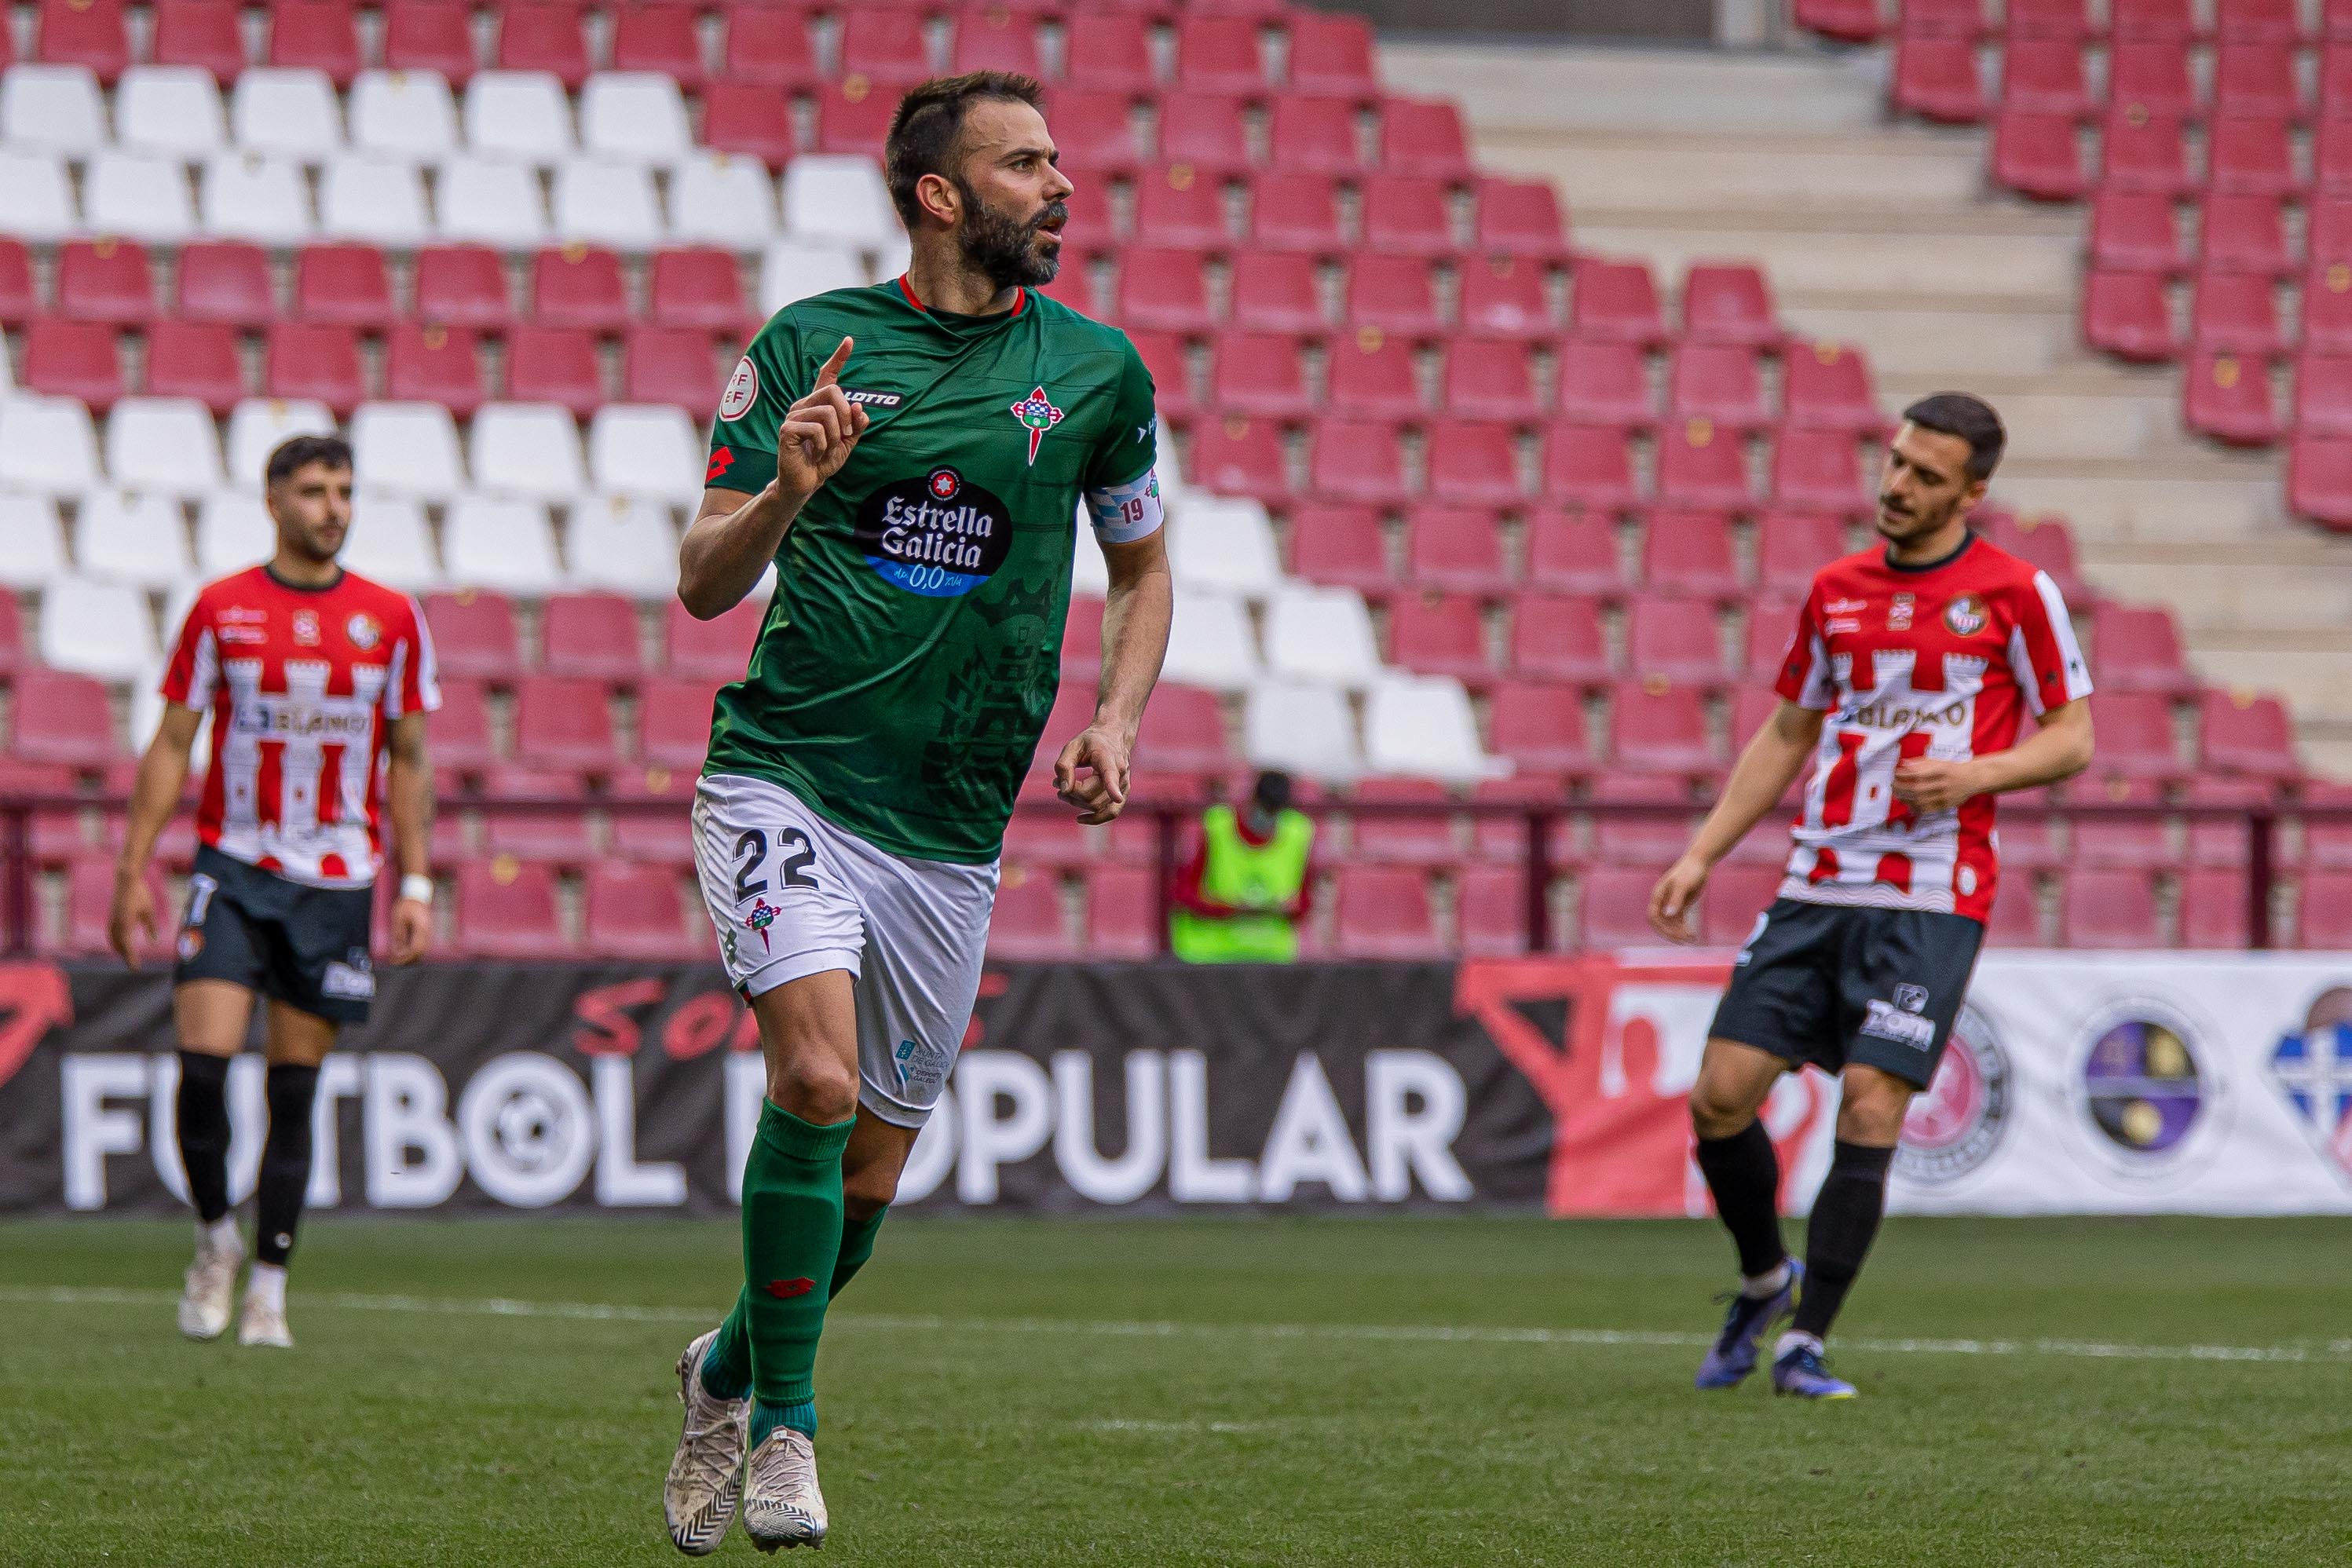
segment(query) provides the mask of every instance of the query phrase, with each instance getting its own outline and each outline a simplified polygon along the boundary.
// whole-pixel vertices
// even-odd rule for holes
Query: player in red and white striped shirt
[[[155,842],[182,794],[191,746],[206,714],[213,719],[210,761],[197,812],[198,849],[178,938],[173,995],[180,1071],[175,1124],[200,1238],[179,1313],[183,1333],[206,1340],[224,1332],[242,1246],[227,1197],[226,1074],[246,1038],[256,996],[267,997],[268,1126],[257,1186],[257,1260],[248,1281],[240,1343],[285,1346],[284,1270],[310,1176],[311,1108],[320,1063],[343,1023],[364,1020],[375,984],[370,952],[373,883],[383,861],[383,821],[387,799],[404,876],[393,907],[392,959],[411,962],[429,944],[432,885],[427,871],[430,775],[425,750],[425,714],[439,706],[431,642],[412,598],[345,571],[336,562],[351,524],[352,451],[339,436],[309,436],[282,444],[267,464],[265,500],[278,534],[273,559],[205,587],[189,612],[161,687],[167,705],[138,774],[115,889],[110,936],[127,963],[157,934],[157,915],[144,878]]]
[[[1738,1251],[1743,1284],[1696,1378],[1701,1388],[1731,1386],[1748,1375],[1771,1322],[1794,1310],[1774,1355],[1775,1389],[1809,1397],[1851,1397],[1854,1390],[1822,1368],[1822,1340],[1861,1265],[1883,1212],[1886,1171],[1912,1095],[1929,1083],[1965,994],[1998,883],[1994,796],[2072,777],[2091,760],[2090,677],[2058,591],[2047,575],[1971,533],[1967,525],[2006,443],[1997,414],[1975,397],[1942,392],[1909,408],[1887,454],[1876,526],[1885,547],[1834,561],[1817,574],[1775,685],[1782,703],[1746,747],[1713,810],[1653,894],[1652,924],[1672,940],[1692,941],[1691,917],[1713,866],[1782,799],[1809,758],[1813,761],[1785,881],[1738,954],[1690,1097],[1699,1165]],[[1778,1158],[1757,1114],[1780,1075],[1810,1063],[1842,1079],[1833,1162],[1811,1211],[1804,1264],[1788,1259],[1778,1227]],[[2027,713],[2039,727],[2019,740]]]

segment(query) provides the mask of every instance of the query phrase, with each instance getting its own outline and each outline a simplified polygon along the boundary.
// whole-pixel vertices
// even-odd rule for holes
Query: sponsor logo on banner
[[[2011,1073],[2007,1051],[1986,1014],[1971,1004],[1964,1004],[1948,1039],[1947,1050],[1927,1089],[1913,1100],[1895,1159],[1896,1171],[1910,1181],[1932,1186],[1953,1182],[1983,1166],[1999,1145],[2009,1124],[2011,1107]]]
[[[2271,1057],[2271,1078],[2314,1145],[2343,1177],[2352,1181],[2352,988],[2332,987],[2312,1001],[2302,1029],[2282,1035]]]
[[[2220,1137],[2229,1110],[2223,1082],[2209,1061],[2213,1035],[2177,1007],[2151,999],[2136,999],[2111,1006],[2092,1017],[2078,1040],[2072,1091],[2075,1145],[2095,1168],[2134,1181],[2170,1182],[2194,1171]]]

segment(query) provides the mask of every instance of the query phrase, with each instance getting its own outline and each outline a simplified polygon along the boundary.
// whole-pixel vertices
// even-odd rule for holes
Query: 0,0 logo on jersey
[[[895,482],[870,494],[860,506],[855,535],[857,549],[883,579],[904,590],[929,597],[957,597],[968,592],[990,577],[1004,562],[1012,545],[1010,511],[1000,498],[948,466],[940,466],[919,477]]]

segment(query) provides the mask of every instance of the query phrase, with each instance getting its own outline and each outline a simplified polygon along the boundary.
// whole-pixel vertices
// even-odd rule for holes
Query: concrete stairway
[[[1485,165],[1556,183],[1580,249],[1646,257],[1668,286],[1693,257],[1752,256],[1768,267],[1785,319],[1799,331],[1863,344],[1892,403],[1947,386],[1978,392],[2001,410],[2012,440],[1995,495],[2021,511],[2063,513],[2074,527],[2087,575],[2104,592],[2177,609],[2196,665],[2210,682],[2281,692],[2296,712],[2307,766],[2352,777],[2352,541],[2327,537],[2284,516],[2281,455],[2237,453],[2187,434],[2179,418],[2178,372],[2126,366],[2082,349],[2076,324],[2084,213],[2024,203],[1989,187],[1983,134],[1888,121],[1883,107],[1884,55],[1509,48],[1387,42],[1382,52],[1387,77],[1402,90],[1448,94],[1462,102]]]

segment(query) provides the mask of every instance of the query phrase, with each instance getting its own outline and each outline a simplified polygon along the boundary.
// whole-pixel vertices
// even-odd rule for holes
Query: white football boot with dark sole
[[[670,1536],[678,1550],[690,1556],[705,1556],[717,1549],[733,1520],[741,1489],[751,1399],[721,1399],[704,1389],[699,1375],[700,1365],[718,1334],[715,1329],[692,1341],[677,1363],[684,1413],[683,1432],[664,1487],[664,1508]]]
[[[802,1545],[821,1546],[828,1529],[828,1516],[818,1484],[811,1437],[794,1429],[780,1427],[751,1454],[741,1504],[743,1525],[753,1542],[763,1553]]]

